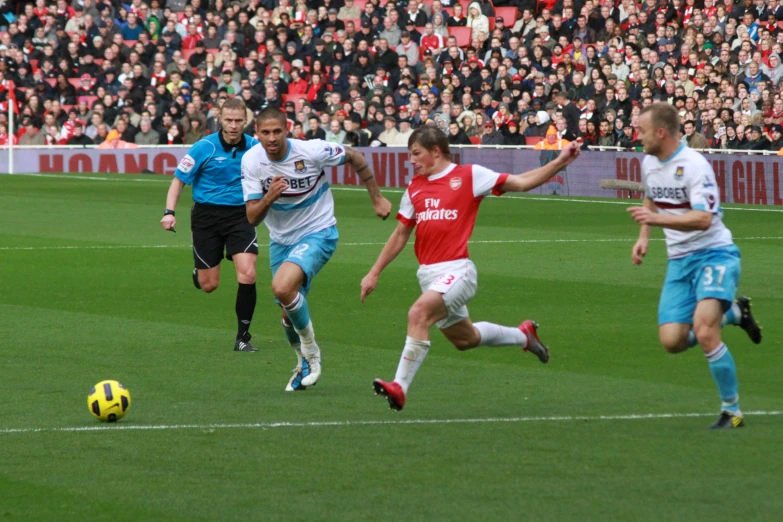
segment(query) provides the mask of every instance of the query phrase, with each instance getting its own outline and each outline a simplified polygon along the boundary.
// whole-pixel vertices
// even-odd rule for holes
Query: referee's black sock
[[[246,284],[239,283],[235,308],[238,321],[238,325],[237,340],[241,339],[249,329],[253,316],[257,298],[256,283]]]

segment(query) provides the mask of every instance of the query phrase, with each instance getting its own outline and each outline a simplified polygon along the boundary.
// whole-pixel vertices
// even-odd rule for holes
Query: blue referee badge
[[[684,168],[681,166],[677,168],[674,175],[674,176],[676,180],[682,179],[684,172]]]

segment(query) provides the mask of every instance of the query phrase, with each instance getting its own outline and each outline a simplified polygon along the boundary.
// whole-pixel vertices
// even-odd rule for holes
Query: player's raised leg
[[[306,296],[300,291],[305,285],[308,279],[301,266],[295,263],[287,261],[281,264],[275,273],[272,282],[272,290],[276,299],[280,303],[300,340],[302,355],[309,366],[310,372],[307,377],[303,377],[302,382],[303,386],[313,386],[318,380],[321,373],[321,355],[316,341]]]
[[[540,340],[537,333],[538,324],[530,320],[526,320],[517,327],[511,327],[483,321],[474,323],[468,318],[441,330],[446,337],[457,349],[462,351],[484,346],[489,347],[519,346],[526,352],[534,354],[545,365],[549,360],[549,350]]]
[[[762,329],[752,314],[750,298],[740,295],[722,316],[721,327],[730,326],[738,326],[744,330],[754,344],[759,344],[762,339]],[[669,353],[679,353],[700,344],[693,328],[688,324],[669,323],[659,326],[659,336],[662,344]]]
[[[195,268],[193,273],[195,286],[206,293],[212,293],[217,289],[220,279],[220,264],[224,257],[224,251],[226,243],[224,236],[212,226],[216,218],[213,214],[214,210],[203,205],[195,204],[191,212],[192,234],[192,245]]]
[[[237,320],[237,334],[234,351],[253,352],[258,350],[250,344],[251,335],[249,331],[257,300],[256,277],[256,263],[257,255],[249,253],[239,253],[232,256],[236,271],[238,283],[238,289],[236,298],[235,309]]]

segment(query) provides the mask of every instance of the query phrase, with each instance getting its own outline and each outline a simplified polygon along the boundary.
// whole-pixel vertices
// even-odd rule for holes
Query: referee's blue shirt
[[[179,164],[174,175],[186,184],[192,185],[193,198],[195,202],[205,204],[227,206],[245,206],[241,178],[241,163],[243,154],[259,142],[254,138],[244,133],[239,144],[230,145],[225,142],[222,135],[222,130],[206,136],[191,147]]]

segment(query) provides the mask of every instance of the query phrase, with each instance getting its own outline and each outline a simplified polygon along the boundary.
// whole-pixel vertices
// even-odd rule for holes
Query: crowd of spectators
[[[189,144],[219,129],[219,109],[225,99],[239,95],[248,106],[249,133],[253,133],[252,114],[268,106],[286,111],[292,138],[317,138],[359,146],[404,146],[415,127],[431,123],[446,131],[452,144],[521,145],[539,142],[547,149],[579,138],[587,147],[638,147],[639,112],[657,100],[675,105],[681,114],[683,139],[694,148],[768,150],[783,149],[783,99],[779,90],[783,76],[783,9],[778,0],[647,0],[641,3],[630,0],[426,0],[306,0],[132,0],[127,4],[114,0],[39,0],[30,3],[2,0],[0,4],[0,143],[128,147],[157,144]],[[8,105],[17,110],[16,128],[8,129]]]

